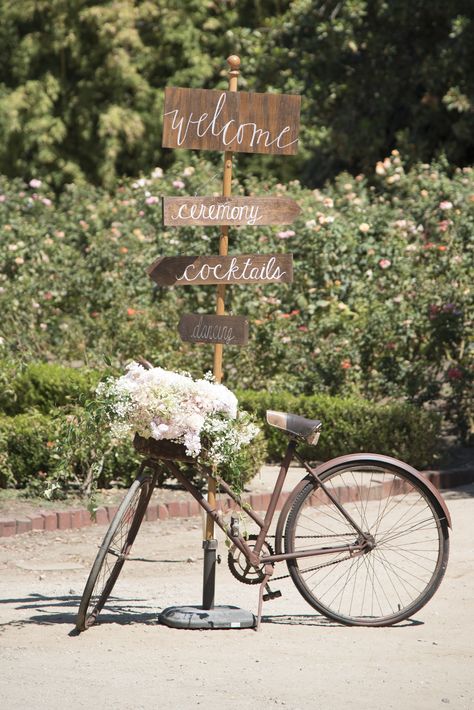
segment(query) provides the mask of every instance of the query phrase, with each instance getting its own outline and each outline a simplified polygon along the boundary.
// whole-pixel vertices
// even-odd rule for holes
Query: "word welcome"
[[[298,140],[300,96],[265,94],[252,94],[244,92],[220,92],[211,90],[166,88],[165,93],[165,105],[163,131],[163,147],[188,148],[250,152],[294,154]]]

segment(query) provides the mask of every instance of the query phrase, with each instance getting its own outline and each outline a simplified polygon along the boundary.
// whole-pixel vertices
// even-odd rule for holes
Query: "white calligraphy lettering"
[[[232,326],[222,325],[214,324],[216,325],[206,325],[203,321],[203,316],[201,316],[198,322],[193,329],[190,337],[195,340],[203,340],[213,342],[223,342],[228,345],[235,340]]]
[[[240,145],[244,142],[246,134],[250,136],[249,143],[251,147],[257,147],[261,144],[268,148],[275,144],[280,149],[286,148],[296,143],[298,139],[291,140],[285,143],[285,135],[291,132],[291,126],[285,126],[274,138],[268,129],[258,127],[256,123],[250,122],[239,124],[235,130],[236,122],[234,118],[219,126],[218,121],[226,102],[226,94],[222,92],[217,102],[212,117],[206,127],[205,123],[209,118],[209,113],[203,113],[196,119],[192,111],[187,118],[179,113],[179,109],[175,109],[165,112],[164,116],[171,116],[171,130],[176,132],[176,142],[178,146],[182,146],[189,134],[196,133],[197,138],[202,138],[209,132],[216,137],[221,137],[222,143],[225,147],[229,146],[234,142]]]
[[[187,266],[181,274],[175,274],[175,284],[189,284],[196,282],[211,280],[237,283],[249,281],[274,282],[282,280],[287,273],[276,264],[276,259],[273,255],[260,267],[255,266],[252,261],[252,257],[246,258],[241,267],[239,265],[237,257],[232,257],[226,271],[223,264],[219,262],[213,265],[207,263],[203,264],[199,267],[192,263]]]

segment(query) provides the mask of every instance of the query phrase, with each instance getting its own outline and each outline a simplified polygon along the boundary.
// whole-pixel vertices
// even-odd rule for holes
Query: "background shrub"
[[[0,480],[2,487],[9,487],[14,485],[20,488],[28,487],[31,492],[37,492],[42,488],[47,474],[50,470],[53,462],[51,453],[54,446],[56,431],[56,425],[52,418],[37,411],[10,417],[6,416],[0,416]]]
[[[283,393],[254,392],[246,390],[237,393],[242,407],[256,414],[259,422],[266,422],[265,413],[267,409],[288,412],[315,419],[320,419],[323,424],[322,431],[317,447],[302,445],[299,449],[303,456],[311,460],[326,460],[340,455],[358,452],[368,452],[390,455],[405,461],[418,468],[423,468],[432,464],[439,446],[441,421],[438,414],[424,411],[403,403],[394,403],[379,405],[357,397],[344,398],[332,397],[327,395],[299,396]],[[275,428],[265,423],[264,430],[270,461],[280,461],[287,442],[287,436]]]
[[[52,363],[29,363],[19,368],[15,372],[12,363],[0,363],[0,367],[3,371],[3,380],[8,379],[5,387],[0,394],[0,409],[11,416],[32,409],[36,409],[46,414],[58,407],[76,404],[81,397],[92,394],[101,376],[98,371],[65,367],[61,365]]]
[[[89,415],[86,400],[91,400],[91,382],[98,382],[99,371],[90,371],[75,379],[77,369],[43,364],[39,366],[30,365],[11,381],[11,388],[18,393],[14,406],[21,414],[0,416],[0,487],[16,486],[36,493],[47,484],[57,497],[70,491],[89,492],[96,486],[128,485],[136,474],[140,459],[129,441],[117,441]],[[311,418],[320,418],[324,424],[318,448],[303,446],[301,452],[310,459],[325,460],[342,454],[363,451],[388,454],[406,461],[419,469],[432,464],[439,444],[441,418],[435,413],[426,412],[406,403],[375,404],[356,396],[343,398],[326,395],[296,395],[286,392],[256,392],[248,389],[236,392],[241,406],[254,414],[264,433],[245,452],[243,485],[255,475],[265,460],[279,461],[286,445],[286,436],[264,422],[266,409],[287,411]],[[34,402],[43,408],[23,411]],[[191,474],[197,483],[201,483],[199,475]],[[79,400],[86,402],[85,407],[80,407]]]
[[[250,342],[247,348],[225,348],[225,369],[227,386],[290,391],[294,394],[358,395],[375,402],[396,400],[436,409],[443,415],[445,431],[467,443],[473,432],[472,314],[474,309],[471,275],[474,268],[474,172],[467,168],[452,173],[446,163],[421,164],[408,171],[396,150],[367,176],[342,174],[323,190],[307,190],[296,181],[287,186],[243,176],[235,194],[286,194],[298,202],[303,212],[292,226],[231,229],[231,253],[294,253],[294,283],[228,288],[226,306],[230,313],[246,315],[250,323]],[[97,188],[72,186],[57,200],[46,189],[0,179],[0,355],[11,362],[2,378],[6,388],[0,397],[12,398],[10,380],[26,364],[37,361],[76,365],[76,369],[103,368],[107,356],[117,368],[143,354],[155,364],[200,375],[212,368],[212,347],[181,342],[176,328],[182,312],[213,313],[215,306],[215,287],[157,288],[146,275],[146,268],[160,255],[216,253],[218,233],[216,228],[163,229],[159,195],[199,193],[204,184],[212,191],[215,167],[190,153],[188,163],[121,185],[112,196]],[[71,375],[71,391],[75,388],[82,375]],[[21,388],[30,387],[32,374],[26,376]]]

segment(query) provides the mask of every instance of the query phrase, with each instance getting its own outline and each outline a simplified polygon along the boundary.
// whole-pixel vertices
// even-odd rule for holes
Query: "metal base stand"
[[[175,628],[200,629],[227,629],[252,628],[256,626],[256,618],[252,613],[234,606],[214,606],[215,580],[217,545],[217,539],[203,540],[204,557],[203,602],[202,606],[179,606],[166,608],[159,616],[159,623]]]
[[[164,610],[159,616],[160,623],[173,628],[200,629],[227,629],[254,628],[256,625],[256,618],[252,613],[233,606],[220,606],[207,610],[200,606],[184,606],[180,607],[170,607]]]

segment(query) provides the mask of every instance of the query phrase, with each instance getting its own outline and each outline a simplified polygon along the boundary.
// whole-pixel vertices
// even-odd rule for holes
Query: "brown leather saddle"
[[[267,410],[266,417],[268,424],[304,440],[311,445],[317,444],[322,426],[322,422],[318,420],[305,418],[301,416],[283,412]]]

